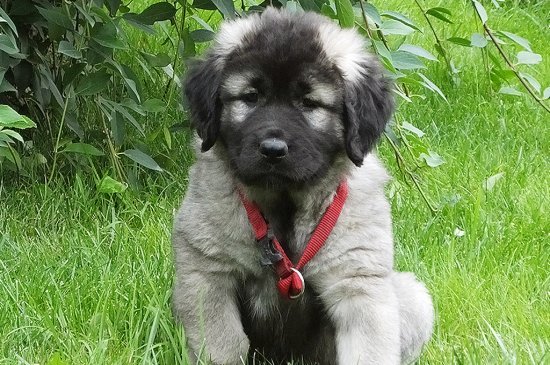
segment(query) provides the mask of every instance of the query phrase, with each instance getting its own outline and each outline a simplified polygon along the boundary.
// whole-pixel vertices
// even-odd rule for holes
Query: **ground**
[[[441,65],[431,66],[426,72],[447,96],[448,104],[434,94],[413,104],[401,103],[397,116],[423,130],[432,149],[442,156],[446,163],[437,168],[419,172],[427,196],[441,209],[432,214],[414,187],[402,176],[388,142],[384,140],[377,151],[394,177],[387,190],[393,209],[397,269],[415,272],[427,285],[434,298],[437,314],[434,336],[418,362],[422,364],[540,364],[550,362],[549,278],[550,249],[549,244],[549,114],[527,97],[502,96],[491,89],[480,50],[451,47],[454,62],[460,70],[461,83],[450,84]],[[173,274],[170,240],[171,221],[186,186],[186,163],[171,176],[154,176],[146,180],[141,190],[113,196],[98,193],[80,172],[62,182],[41,183],[1,182],[0,190],[0,364],[185,364],[183,332],[172,320],[169,301]],[[536,68],[544,88],[550,81],[549,7],[542,2],[519,2],[514,6],[489,11],[491,27],[516,33],[530,40],[534,51],[543,55],[543,63]],[[418,19],[415,8],[409,10],[398,1],[389,1],[382,7],[403,11]],[[469,5],[452,5],[459,18],[472,15]],[[428,48],[432,42],[427,33],[414,38]],[[465,34],[477,28],[473,24],[470,29],[460,29]]]

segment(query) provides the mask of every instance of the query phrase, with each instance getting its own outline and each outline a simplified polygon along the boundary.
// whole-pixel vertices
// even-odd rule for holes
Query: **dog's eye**
[[[305,97],[302,101],[302,105],[307,108],[315,108],[319,107],[319,103],[316,101],[312,99]]]
[[[245,102],[250,103],[256,103],[258,100],[258,93],[256,92],[250,92],[241,96],[240,99]]]

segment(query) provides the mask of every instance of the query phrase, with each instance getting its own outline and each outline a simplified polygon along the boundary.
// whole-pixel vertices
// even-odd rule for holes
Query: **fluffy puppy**
[[[398,273],[393,270],[393,249],[390,209],[382,188],[389,177],[374,155],[368,154],[383,131],[393,109],[391,89],[377,60],[366,52],[363,40],[354,30],[340,28],[327,18],[311,13],[296,14],[271,8],[262,14],[224,23],[210,52],[190,70],[185,86],[192,121],[202,141],[201,150],[190,172],[188,189],[174,223],[173,240],[176,272],[173,294],[174,315],[184,326],[191,358],[204,357],[216,364],[240,364],[248,357],[266,358],[277,363],[300,358],[306,363],[350,365],[363,364],[399,364],[414,360],[431,335],[434,317],[431,299],[425,287],[411,273]],[[339,218],[325,245],[302,270],[306,288],[302,297],[292,300],[281,297],[276,288],[277,278],[272,267],[261,265],[262,255],[239,194],[256,203],[290,259],[296,263],[323,213],[332,200],[338,185],[347,180],[349,195]]]

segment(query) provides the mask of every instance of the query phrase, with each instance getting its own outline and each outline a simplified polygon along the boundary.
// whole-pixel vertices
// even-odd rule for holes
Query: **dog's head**
[[[364,40],[353,30],[340,28],[327,18],[311,13],[294,14],[270,8],[262,14],[224,23],[214,46],[205,59],[190,69],[185,85],[185,91],[191,110],[191,121],[202,140],[202,150],[207,151],[216,143],[221,144],[237,177],[245,184],[275,187],[300,185],[322,177],[338,157],[346,154],[358,167],[382,133],[393,109],[390,84],[384,76],[378,61],[365,51]]]

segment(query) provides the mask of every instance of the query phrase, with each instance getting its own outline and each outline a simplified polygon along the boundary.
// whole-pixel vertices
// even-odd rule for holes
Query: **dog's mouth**
[[[244,159],[240,161],[236,161],[234,170],[239,180],[246,185],[261,187],[271,190],[280,190],[298,188],[311,183],[323,176],[327,168],[320,160],[313,161],[309,158],[293,158],[293,156],[287,156],[277,161],[266,159],[262,157],[257,157],[254,162],[249,159]]]

